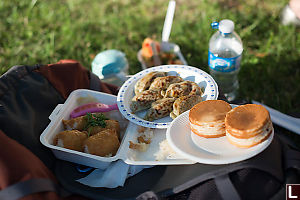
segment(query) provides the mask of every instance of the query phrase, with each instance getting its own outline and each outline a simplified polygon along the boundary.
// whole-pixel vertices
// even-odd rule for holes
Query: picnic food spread
[[[199,103],[192,108],[189,113],[189,120],[191,131],[199,136],[206,138],[212,138],[221,137],[226,135],[227,140],[232,144],[238,147],[244,148],[248,148],[256,145],[263,142],[271,135],[273,128],[269,113],[266,108],[260,105],[252,104],[248,104],[239,106],[232,109],[230,105],[224,101],[220,100],[208,100]]]
[[[69,149],[92,154],[104,157],[109,157],[115,155],[120,145],[120,126],[118,121],[109,119],[102,113],[91,113],[87,112],[86,115],[66,120],[63,119],[62,122],[64,127],[64,131],[58,133],[54,138],[53,143],[54,145]]]
[[[50,144],[59,147],[63,147],[66,152],[76,155],[76,152],[68,152],[68,149],[86,153],[77,155],[75,162],[95,167],[98,163],[105,168],[107,162],[111,162],[119,159],[123,160],[128,164],[146,165],[177,164],[185,164],[195,160],[186,156],[174,146],[169,137],[168,132],[164,129],[148,127],[146,123],[166,123],[167,119],[177,123],[168,122],[172,124],[178,124],[176,129],[171,132],[179,136],[188,134],[192,142],[201,149],[217,152],[217,150],[209,148],[200,140],[193,140],[197,138],[211,141],[221,137],[222,143],[233,147],[227,140],[233,140],[233,144],[245,148],[247,144],[256,145],[250,141],[259,143],[267,140],[268,145],[270,140],[267,133],[260,134],[270,128],[270,123],[250,134],[245,138],[241,138],[241,132],[234,122],[230,130],[226,128],[226,116],[233,109],[226,101],[214,100],[207,98],[217,94],[213,92],[217,89],[212,86],[213,80],[206,74],[200,71],[196,76],[191,72],[198,72],[197,69],[180,66],[171,67],[163,66],[156,69],[148,69],[127,81],[122,87],[118,95],[123,95],[127,99],[112,97],[103,97],[106,95],[90,92],[86,92],[76,96],[76,101],[84,97],[90,99],[84,104],[70,100],[70,109],[56,122],[61,123],[58,130],[50,138]],[[138,117],[146,122],[139,124],[140,128],[134,122],[123,127],[124,119],[131,121],[127,118],[128,114],[133,118]],[[196,162],[216,163],[211,156],[209,160],[201,160]],[[118,113],[119,118],[108,113]],[[118,110],[115,110],[115,103],[118,103]],[[129,111],[123,112],[125,107]],[[189,127],[186,130],[180,127]],[[185,115],[180,115],[189,110]],[[169,129],[169,125],[163,128]],[[221,160],[221,164],[227,161]],[[101,157],[91,157],[96,155]],[[78,160],[82,158],[82,162]]]
[[[144,110],[148,109],[144,119],[148,121],[151,121],[165,117],[169,115],[173,119],[182,113],[192,108],[193,106],[202,101],[201,94],[202,96],[202,91],[199,85],[192,81],[186,81],[179,76],[168,76],[166,72],[158,72],[154,71],[147,74],[139,80],[136,83],[134,88],[135,94],[131,101],[130,108],[133,113]]]

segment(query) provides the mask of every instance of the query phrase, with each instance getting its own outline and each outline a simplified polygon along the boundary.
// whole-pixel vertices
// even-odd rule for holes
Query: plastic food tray
[[[61,131],[63,131],[62,119],[69,119],[70,114],[73,109],[79,106],[77,99],[83,97],[91,97],[95,98],[100,102],[106,104],[112,104],[117,103],[117,97],[113,95],[108,94],[85,89],[79,89],[72,92],[67,99],[64,104],[58,104],[49,117],[51,121],[41,135],[40,140],[43,145],[51,149],[56,157],[60,159],[84,165],[101,169],[107,168],[111,162],[121,159],[127,164],[138,165],[168,165],[189,164],[196,163],[186,159],[178,155],[167,156],[164,160],[157,161],[154,154],[159,150],[159,143],[166,139],[166,129],[154,129],[154,136],[150,145],[146,152],[139,152],[129,148],[129,141],[135,142],[138,134],[138,126],[130,122],[121,135],[121,144],[115,156],[111,157],[102,157],[72,150],[53,145],[53,138]]]
[[[164,44],[162,47],[164,48],[160,50],[163,52],[174,52],[174,53],[179,59],[182,63],[184,65],[188,65],[187,62],[181,52],[180,48],[177,44],[173,43],[164,43]],[[142,54],[142,50],[140,49],[137,54],[137,57],[142,66],[142,69],[144,69],[148,68],[143,58],[141,52]]]

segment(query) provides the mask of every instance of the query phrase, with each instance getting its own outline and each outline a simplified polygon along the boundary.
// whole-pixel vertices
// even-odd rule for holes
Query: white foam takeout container
[[[180,47],[176,44],[174,43],[164,42],[164,45],[161,45],[161,51],[164,52],[174,52],[174,53],[182,63],[184,65],[188,65],[187,62],[181,52]],[[142,50],[140,49],[137,54],[137,57],[142,66],[142,69],[144,69],[148,68],[145,61],[144,60],[142,56]]]
[[[129,148],[129,141],[135,142],[138,134],[138,125],[128,122],[128,126],[122,131],[121,129],[121,137],[120,146],[115,156],[109,157],[102,157],[72,150],[53,145],[53,139],[58,133],[64,130],[62,122],[62,119],[69,119],[69,116],[73,109],[79,106],[78,99],[84,97],[91,97],[97,99],[98,102],[110,105],[116,103],[117,103],[117,96],[95,91],[84,89],[79,89],[72,92],[67,99],[64,104],[58,104],[49,117],[51,121],[41,135],[40,140],[43,145],[51,149],[56,157],[60,159],[83,165],[101,169],[107,168],[111,162],[121,159],[127,164],[136,165],[168,165],[191,164],[196,162],[188,160],[177,154],[167,155],[164,160],[156,160],[155,153],[159,151],[159,146],[160,142],[166,139],[166,129],[154,129],[154,136],[146,152],[140,152]]]

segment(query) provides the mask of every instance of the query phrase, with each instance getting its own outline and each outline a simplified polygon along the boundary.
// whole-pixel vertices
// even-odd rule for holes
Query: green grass
[[[151,1],[133,0],[117,0],[111,1],[89,0],[49,1],[25,0],[13,1],[5,0],[0,2],[0,75],[15,65],[28,65],[54,63],[61,59],[75,59],[80,61],[85,67],[89,68],[93,58],[98,52],[109,49],[118,49],[125,53],[129,61],[131,75],[142,69],[135,55],[140,48],[144,37],[151,36],[160,40],[168,1],[162,0]],[[280,12],[288,1],[274,0],[259,1],[261,0],[238,1],[228,0],[192,0],[188,1],[177,0],[175,16],[171,34],[170,41],[179,44],[183,54],[190,65],[208,71],[207,60],[208,41],[214,31],[209,27],[212,21],[228,18],[233,20],[236,24],[236,32],[241,36],[244,46],[244,52],[239,76],[240,82],[240,98],[249,100],[254,99],[260,101],[285,113],[300,112],[300,29],[292,26],[283,26],[280,22]]]

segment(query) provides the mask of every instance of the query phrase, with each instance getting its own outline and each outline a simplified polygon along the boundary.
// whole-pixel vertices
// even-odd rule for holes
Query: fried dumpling
[[[135,112],[150,108],[152,103],[157,100],[162,99],[163,97],[160,90],[146,90],[135,96],[133,98],[130,106],[132,113],[136,113]]]
[[[201,88],[197,83],[190,81],[192,85],[192,89],[190,93],[188,94],[191,95],[195,95],[193,94],[198,95],[202,96],[203,94],[203,92]]]
[[[73,118],[68,120],[64,120],[63,118],[62,122],[65,130],[71,130],[75,129],[80,131],[84,129],[87,123],[87,120],[85,116],[79,116],[81,117]]]
[[[173,120],[174,119],[181,114],[186,111],[192,108],[193,106],[202,101],[202,99],[200,95],[198,95],[192,94],[194,95],[183,96],[176,99],[173,105],[173,110],[170,114],[170,116]]]
[[[118,150],[120,143],[117,135],[115,130],[111,129],[106,129],[90,137],[84,141],[84,152],[104,157],[114,156]]]
[[[159,77],[155,78],[153,82],[151,84],[149,89],[152,90],[158,90],[156,89],[162,90],[166,90],[169,86],[170,85],[174,83],[178,83],[184,81],[181,77],[177,76],[167,76],[163,77]]]
[[[85,130],[86,127],[88,122],[86,116],[82,116],[80,117],[79,117],[67,120],[62,120],[63,125],[65,130],[73,130],[75,129],[81,131]],[[120,134],[120,127],[118,121],[114,120],[105,120],[105,127],[98,126],[90,127],[86,130],[90,135],[93,135],[105,129],[115,129],[118,135]]]
[[[57,146],[73,150],[80,151],[82,152],[83,150],[83,144],[85,140],[86,138],[87,140],[87,134],[84,132],[83,132],[76,130],[67,130],[59,133],[58,133],[54,139],[53,144]]]
[[[156,101],[152,103],[151,107],[147,112],[145,118],[145,120],[150,121],[154,121],[152,120],[159,119],[165,117],[169,115],[173,108],[173,104],[175,100],[175,98],[165,98]]]
[[[199,95],[201,96],[202,94],[201,88],[194,82],[190,81],[182,81],[184,82],[175,83],[171,84],[164,93],[161,94],[164,95],[165,99],[167,97],[173,97],[177,98],[180,97],[194,94]]]
[[[89,134],[89,136],[94,135],[102,131],[107,129],[111,129],[115,130],[118,137],[119,139],[120,137],[120,126],[118,121],[114,120],[105,120],[106,127],[105,125],[105,127],[97,126],[92,126],[87,129],[87,131]]]
[[[151,84],[155,78],[160,77],[166,76],[166,72],[151,72],[147,74],[144,77],[137,81],[137,83],[135,85],[135,94],[137,95],[146,90],[148,90]]]

